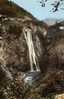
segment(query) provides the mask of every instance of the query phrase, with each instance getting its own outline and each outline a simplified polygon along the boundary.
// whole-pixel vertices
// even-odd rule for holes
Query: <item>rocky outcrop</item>
[[[25,16],[29,17],[33,19],[35,19],[31,14],[16,4],[10,0],[0,0],[0,14],[5,15],[11,17],[22,17],[23,18]]]
[[[64,91],[64,35],[64,30],[59,30],[60,23],[49,27],[43,22],[39,21],[33,17],[33,16],[22,9],[20,8],[17,9],[18,6],[15,5],[14,8],[15,10],[12,11],[13,7],[11,8],[11,6],[7,0],[5,0],[6,3],[7,2],[5,7],[4,6],[1,6],[2,9],[0,9],[0,47],[0,77],[1,81],[0,82],[0,96],[7,99],[37,99],[35,98],[41,99],[46,96],[47,96],[52,92],[53,93],[57,92],[56,93],[60,92],[60,93]],[[26,85],[23,79],[23,75],[30,70],[30,65],[29,52],[27,44],[24,33],[27,34],[28,31],[31,31],[28,33],[30,33],[32,38],[36,55],[38,59],[38,63],[41,71],[41,75],[39,75],[40,78],[34,82],[32,86]],[[21,17],[20,17],[15,16],[18,15],[18,10],[22,13]],[[3,2],[0,2],[0,4],[4,5],[4,1],[4,0],[2,0]],[[14,17],[11,16],[12,12]],[[10,9],[7,9],[6,7],[9,7]],[[5,9],[5,11],[3,10],[1,10],[3,9],[5,8]],[[59,32],[59,36],[58,34]],[[47,99],[47,97],[45,98]],[[6,13],[3,13],[4,12]]]
[[[6,99],[11,99],[12,96],[12,99],[14,99],[18,97],[19,97],[19,99],[21,99],[21,97],[23,97],[27,89],[27,87],[24,91],[25,84],[24,86],[24,83],[20,77],[19,81],[17,77],[23,76],[21,75],[25,74],[22,72],[28,72],[26,71],[30,70],[30,63],[28,49],[26,41],[24,35],[24,30],[28,29],[32,32],[30,32],[33,38],[34,45],[36,54],[38,58],[38,62],[40,62],[42,55],[44,51],[43,45],[42,44],[42,40],[43,34],[47,27],[47,25],[38,21],[34,20],[30,18],[27,19],[26,17],[24,18],[16,18],[18,17],[13,18],[1,15],[0,18],[0,72],[1,76],[0,77],[1,81],[0,85],[3,85],[1,86],[0,86],[1,92],[1,94],[2,92],[4,97],[5,95]],[[18,89],[15,88],[18,86]],[[3,82],[5,81],[5,85]],[[19,83],[19,87],[18,85]],[[6,89],[5,87],[6,85]],[[14,93],[13,91],[14,89]],[[5,76],[5,79],[4,78]]]
[[[29,67],[29,58],[27,44],[25,40],[24,33],[23,34],[23,30],[24,28],[28,29],[27,28],[31,29],[31,34],[32,32],[34,44],[37,55],[39,57],[39,61],[41,59],[44,48],[43,49],[42,42],[41,43],[43,35],[45,29],[47,28],[46,24],[39,22],[35,21],[37,20],[34,21],[31,19],[32,20],[28,19],[16,18],[4,17],[4,19],[2,15],[0,18],[0,54],[1,52],[0,59],[0,63],[3,64],[7,65],[7,66],[9,65],[10,67],[10,65],[14,67],[15,69],[15,67],[21,69],[21,66],[23,70],[24,69],[23,71],[29,69],[30,65]],[[41,41],[40,39],[41,36]]]

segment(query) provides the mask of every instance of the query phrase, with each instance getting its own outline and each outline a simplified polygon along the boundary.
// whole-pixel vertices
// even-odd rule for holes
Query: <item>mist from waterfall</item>
[[[31,72],[38,71],[40,71],[38,61],[38,59],[36,55],[33,42],[32,35],[32,31],[29,29],[25,29],[24,34],[25,39],[28,47],[29,54],[30,64],[31,68]],[[34,68],[35,65],[35,70]]]

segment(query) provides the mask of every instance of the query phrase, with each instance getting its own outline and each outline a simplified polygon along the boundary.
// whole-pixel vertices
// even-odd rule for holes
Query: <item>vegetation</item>
[[[14,2],[6,0],[0,0],[0,14],[9,15],[7,16],[15,17],[19,17],[30,16],[31,18],[35,18],[33,16],[22,8],[15,4]]]
[[[52,6],[50,10],[50,11],[55,12],[59,11],[59,9],[64,10],[63,4],[64,6],[64,0],[53,0],[53,2],[49,4]],[[41,7],[46,7],[46,3],[47,4],[49,0],[40,0]]]

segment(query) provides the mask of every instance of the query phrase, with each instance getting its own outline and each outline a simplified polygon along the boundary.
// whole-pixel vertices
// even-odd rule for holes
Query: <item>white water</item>
[[[32,34],[30,29],[25,29],[24,34],[25,39],[28,47],[29,54],[30,64],[31,68],[31,72],[38,71],[40,71],[38,61],[38,59],[36,55],[33,42],[32,38]],[[33,65],[35,65],[35,69],[36,69],[35,71]]]

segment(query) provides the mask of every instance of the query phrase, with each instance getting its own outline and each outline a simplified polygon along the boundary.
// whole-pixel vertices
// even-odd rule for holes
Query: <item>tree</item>
[[[54,2],[49,4],[52,5],[52,10],[50,11],[55,12],[60,10],[58,9],[60,9],[64,10],[63,6],[64,4],[64,0],[54,0],[52,1]],[[46,7],[46,2],[47,4],[49,0],[40,0],[41,7]]]

